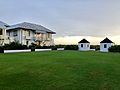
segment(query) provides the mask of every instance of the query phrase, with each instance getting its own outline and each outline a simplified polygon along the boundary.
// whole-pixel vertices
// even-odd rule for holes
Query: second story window
[[[17,36],[17,31],[13,31],[13,36]]]
[[[0,35],[3,35],[3,31],[4,30],[0,29]]]
[[[29,31],[25,31],[27,32],[27,36],[30,36],[30,30],[27,30]]]
[[[48,38],[50,38],[50,36],[52,35],[48,34]]]

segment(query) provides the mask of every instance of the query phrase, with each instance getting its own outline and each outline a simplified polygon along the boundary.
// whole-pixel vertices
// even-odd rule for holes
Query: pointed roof
[[[0,28],[5,28],[9,26],[9,25],[1,21],[0,22]]]
[[[77,43],[91,43],[85,39],[82,39],[82,40]]]
[[[45,32],[54,34],[56,33],[40,25],[26,22],[22,22],[24,23],[20,23],[15,25],[12,25],[6,29],[9,30],[22,28],[20,29],[28,29],[33,30],[37,32],[42,32],[40,33]]]
[[[102,43],[113,43],[111,40],[106,37],[103,41],[99,42]]]

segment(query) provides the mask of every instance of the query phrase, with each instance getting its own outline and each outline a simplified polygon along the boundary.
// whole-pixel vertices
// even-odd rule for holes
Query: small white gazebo
[[[113,44],[113,42],[109,39],[107,37],[102,41],[100,43],[100,51],[103,52],[108,52],[108,50]]]
[[[78,42],[78,47],[80,51],[86,51],[90,50],[90,42],[85,39],[82,39],[82,40]]]

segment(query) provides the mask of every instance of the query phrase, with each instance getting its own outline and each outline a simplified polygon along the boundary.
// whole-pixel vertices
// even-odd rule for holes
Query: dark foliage
[[[57,48],[58,47],[54,46],[53,45],[52,50],[57,50]]]
[[[67,50],[78,50],[78,45],[65,45],[64,49]]]
[[[4,53],[4,47],[0,46],[0,53]]]
[[[120,52],[120,45],[117,45],[113,46],[109,48],[109,52]]]
[[[90,45],[90,49],[100,50],[100,45]]]
[[[24,49],[28,49],[27,45],[23,45],[17,42],[11,42],[10,44],[6,44],[3,46],[5,50],[19,50],[17,49],[21,50]]]

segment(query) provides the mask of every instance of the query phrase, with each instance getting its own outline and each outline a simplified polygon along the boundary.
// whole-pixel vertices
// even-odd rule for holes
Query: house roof
[[[6,28],[8,25],[9,27],[9,25],[1,21],[0,22],[0,28]]]
[[[103,41],[99,42],[102,43],[113,43],[111,40],[106,37]]]
[[[47,32],[45,33],[50,33],[54,34],[56,33],[40,25],[26,22],[22,22],[24,23],[20,23],[15,25],[12,25],[6,29],[8,30],[17,29],[21,29],[19,28],[24,29],[28,29],[33,30],[40,33],[45,32],[43,33]]]
[[[77,43],[91,43],[85,39],[82,39],[82,40]]]

